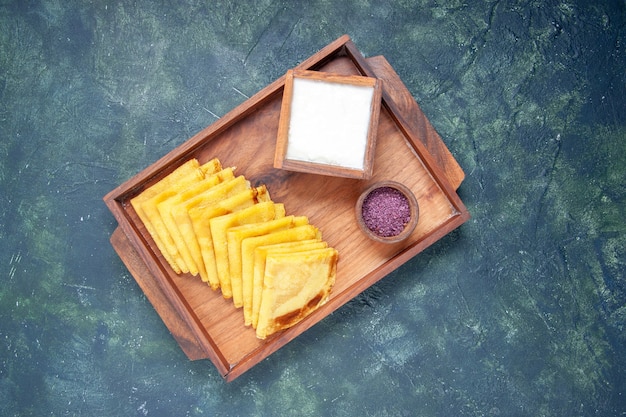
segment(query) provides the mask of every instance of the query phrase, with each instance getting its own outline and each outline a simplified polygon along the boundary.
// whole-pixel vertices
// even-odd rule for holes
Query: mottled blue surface
[[[626,184],[626,1],[370,1],[359,0],[294,2],[280,1],[1,1],[0,9],[0,261],[0,414],[4,416],[272,416],[626,416]],[[471,220],[234,382],[226,384],[209,361],[189,362],[107,241],[117,224],[101,200],[103,195],[211,123],[307,57],[345,32],[365,56],[386,56],[467,173],[459,193],[472,214]]]

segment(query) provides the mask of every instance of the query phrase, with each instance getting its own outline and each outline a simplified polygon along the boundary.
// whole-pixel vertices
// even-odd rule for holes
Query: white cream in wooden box
[[[288,70],[286,77],[274,163],[274,167],[295,171],[352,178],[367,179],[372,176],[375,141],[381,102],[381,81],[375,78],[360,76],[349,76],[302,70]]]

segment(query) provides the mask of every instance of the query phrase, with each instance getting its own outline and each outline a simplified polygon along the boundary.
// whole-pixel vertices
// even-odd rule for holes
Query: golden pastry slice
[[[257,338],[263,339],[276,332],[293,326],[328,300],[331,289],[335,282],[338,253],[333,247],[289,254],[275,254],[267,256],[263,291],[256,333]]]
[[[234,288],[237,293],[233,298],[237,297],[235,304],[238,308],[244,305],[244,285],[242,274],[243,255],[241,249],[241,244],[243,240],[249,237],[264,235],[276,231],[290,228],[301,225],[308,224],[308,219],[303,216],[285,216],[284,206],[282,206],[282,213],[278,212],[276,218],[270,221],[257,223],[246,224],[229,228],[227,231],[227,242],[229,261],[229,272],[231,275],[231,286],[234,278],[235,283]]]
[[[223,200],[216,201],[214,204],[198,206],[191,209],[188,213],[195,235],[197,239],[203,262],[207,272],[207,280],[212,289],[220,288],[220,283],[218,274],[210,223],[212,219],[221,216],[244,209],[260,202],[269,200],[270,198],[264,185],[256,188],[244,190]]]
[[[142,208],[144,212],[149,219],[159,238],[164,245],[166,251],[183,273],[189,272],[189,269],[178,251],[174,239],[170,234],[158,210],[158,204],[172,197],[193,184],[203,179],[207,173],[212,174],[215,172],[209,172],[201,166],[201,169],[196,171],[191,175],[184,177],[156,195],[141,203]],[[216,168],[211,164],[211,169]]]
[[[131,204],[142,221],[146,229],[153,239],[158,248],[168,263],[176,273],[180,273],[181,269],[177,263],[167,250],[166,245],[158,233],[158,225],[162,225],[158,216],[158,211],[156,214],[151,210],[152,206],[150,202],[154,199],[158,199],[159,195],[163,193],[170,193],[182,184],[188,184],[204,177],[205,173],[218,172],[221,168],[220,160],[214,159],[201,166],[197,159],[190,159],[172,172],[131,200]],[[152,216],[155,216],[156,226],[152,221]],[[146,212],[146,207],[150,208]]]
[[[275,218],[277,213],[275,205],[270,201],[266,201],[265,204],[258,203],[244,209],[215,217],[210,220],[210,229],[218,276],[222,295],[226,298],[233,298],[233,293],[230,272],[230,268],[228,252],[227,233],[229,228],[246,224],[265,222],[269,221]],[[285,215],[283,210],[282,215]]]
[[[253,284],[254,256],[254,252],[257,247],[272,244],[290,242],[313,239],[321,239],[321,234],[318,228],[309,224],[305,224],[259,236],[243,239],[241,243],[242,271],[244,318],[245,325],[252,325]]]
[[[199,271],[197,266],[189,251],[185,242],[185,238],[181,233],[175,222],[172,213],[174,207],[182,203],[196,195],[219,184],[222,180],[220,174],[216,173],[191,184],[190,186],[167,198],[156,205],[159,214],[163,223],[172,239],[174,246],[168,250],[175,259],[179,256],[182,258],[190,274],[196,276]]]
[[[234,173],[232,168],[227,168],[216,173],[205,177],[173,196],[157,204],[157,208],[164,224],[173,240],[176,248],[171,250],[176,250],[180,255],[187,266],[191,274],[195,276],[201,273],[201,277],[206,277],[206,273],[202,264],[193,252],[198,243],[194,245],[196,238],[191,227],[191,230],[179,227],[177,215],[182,210],[200,201],[208,195],[213,195],[217,198],[221,198],[220,191],[226,193],[230,190],[238,185],[237,183],[227,185],[216,190],[216,186],[234,179]]]
[[[241,256],[240,247],[235,245],[230,232],[233,229],[250,227],[252,229],[256,225],[262,225],[265,227],[269,221],[280,219],[285,217],[285,209],[283,204],[269,202],[261,203],[249,208],[250,213],[240,213],[240,215],[245,215],[250,223],[245,223],[226,228],[226,243],[228,262],[228,274],[232,292],[233,305],[238,308],[243,306],[241,260]]]
[[[211,207],[250,188],[249,182],[242,175],[234,178],[227,180],[201,193],[182,203],[172,207],[171,215],[178,229],[182,235],[186,237],[185,243],[189,251],[191,256],[198,267],[199,274],[203,282],[209,282],[209,273],[202,256],[198,235],[196,234],[192,218],[194,214],[193,210],[198,209],[195,213],[195,216],[201,216],[207,207]]]
[[[262,295],[264,272],[265,274],[266,258],[268,254],[284,254],[293,253],[315,249],[319,249],[328,247],[327,242],[317,239],[311,239],[300,241],[275,244],[257,247],[254,252],[254,264],[252,292],[252,327],[256,329],[258,322],[258,318]]]

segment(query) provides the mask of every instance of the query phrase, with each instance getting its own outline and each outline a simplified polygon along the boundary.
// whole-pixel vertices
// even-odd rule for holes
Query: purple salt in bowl
[[[372,240],[384,243],[397,243],[406,239],[414,230],[418,222],[419,209],[417,200],[409,188],[395,181],[382,181],[371,186],[362,193],[356,202],[356,216],[359,227]]]

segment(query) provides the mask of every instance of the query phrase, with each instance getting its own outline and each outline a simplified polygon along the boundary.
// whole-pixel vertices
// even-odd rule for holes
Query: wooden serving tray
[[[316,53],[295,68],[349,75],[365,75],[383,80],[383,101],[379,120],[373,178],[366,180],[332,177],[281,170],[272,167],[285,77],[281,77],[223,117],[105,196],[104,200],[120,225],[111,236],[111,243],[187,356],[192,360],[209,358],[227,381],[233,380],[467,220],[470,215],[455,191],[465,177],[463,172],[395,72],[383,57],[363,58],[347,35],[343,36]],[[244,326],[242,313],[218,291],[213,291],[197,277],[174,274],[161,255],[130,204],[130,199],[172,171],[186,160],[195,157],[202,163],[217,156],[225,166],[233,166],[255,185],[266,184],[274,201],[284,203],[288,214],[305,215],[322,231],[324,240],[340,252],[336,282],[328,302],[295,326],[262,340],[257,339],[252,328]],[[358,195],[372,183],[381,180],[395,180],[408,186],[415,194],[420,205],[420,221],[413,234],[404,242],[393,245],[379,244],[368,239],[358,228],[354,208]]]

